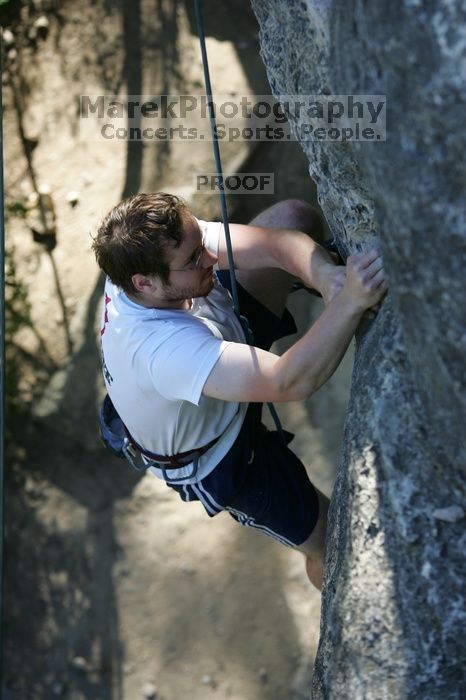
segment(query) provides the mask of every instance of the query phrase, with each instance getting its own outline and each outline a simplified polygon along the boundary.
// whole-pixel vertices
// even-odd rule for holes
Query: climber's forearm
[[[322,292],[326,281],[328,272],[335,273],[335,263],[328,252],[305,233],[290,229],[277,229],[277,235],[271,236],[269,246],[271,255],[275,261],[276,266],[284,270],[303,281],[307,285]]]
[[[341,292],[336,298],[332,300],[308,332],[295,344],[279,358],[276,369],[282,393],[287,396],[287,400],[305,399],[319,389],[334,373],[344,355],[361,319],[363,310],[357,308],[353,302]]]
[[[306,234],[297,230],[281,228],[272,228],[231,224],[230,231],[234,256],[235,268],[244,269],[279,268],[302,280],[309,286],[322,292],[327,285],[329,276],[335,274],[335,264],[329,253]],[[228,261],[224,233],[220,237],[218,253],[220,270],[228,268]]]

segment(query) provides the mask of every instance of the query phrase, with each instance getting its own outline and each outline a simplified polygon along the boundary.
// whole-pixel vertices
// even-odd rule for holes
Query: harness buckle
[[[130,442],[127,437],[125,437],[121,448],[121,451],[126,459],[135,470],[143,474],[148,468],[151,464],[146,464],[142,458],[141,454],[136,450]]]
[[[154,462],[154,466],[161,469],[164,479],[168,484],[183,481],[186,479],[190,479],[196,476],[198,470],[200,453],[196,451],[193,455],[192,464],[193,464],[192,469],[190,474],[180,477],[172,477],[168,475],[165,465],[158,463]],[[191,461],[191,456],[187,463],[188,465]]]
[[[124,425],[114,407],[108,395],[106,395],[100,411],[99,418],[100,437],[105,447],[120,459],[126,459],[133,468],[140,473],[145,472],[148,467],[142,459],[141,455],[132,445],[125,433]]]
[[[102,405],[99,416],[100,436],[106,448],[119,458],[126,459],[137,472],[144,473],[148,468],[153,467],[161,469],[164,480],[168,483],[175,483],[196,477],[200,457],[203,452],[199,450],[195,450],[184,455],[177,466],[166,467],[169,462],[163,463],[146,453],[128,437],[127,431],[110,398],[107,394]],[[171,477],[168,472],[192,463],[191,474],[180,477]]]

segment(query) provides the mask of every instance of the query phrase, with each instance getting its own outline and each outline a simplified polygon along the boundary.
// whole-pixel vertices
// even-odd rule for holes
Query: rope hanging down
[[[227,209],[224,187],[224,181],[217,135],[214,105],[213,101],[205,39],[204,25],[201,8],[200,0],[195,0],[195,9],[203,66],[206,93],[216,168],[223,223],[225,234],[234,310],[242,325],[248,343],[252,345],[252,335],[247,318],[241,315],[237,287]],[[276,410],[272,403],[267,403],[268,407],[280,436],[285,441],[283,430]]]
[[[0,678],[3,678],[3,624],[4,562],[4,493],[5,477],[4,473],[5,431],[5,394],[6,390],[5,385],[5,282],[4,261],[5,257],[4,222],[4,188],[3,165],[3,28],[0,26],[0,77],[1,81],[0,88],[0,253],[1,257],[0,276],[1,295],[0,310],[0,430]]]
[[[234,261],[229,226],[222,168],[216,129],[216,123],[210,78],[207,53],[205,42],[205,37],[204,26],[200,4],[200,0],[195,0],[195,4],[196,18],[203,64],[204,77],[211,129],[213,141],[213,147],[218,180],[219,184],[219,193],[222,213],[222,217],[225,233],[233,299],[234,307],[236,313],[240,318],[240,311],[236,279],[234,269]]]

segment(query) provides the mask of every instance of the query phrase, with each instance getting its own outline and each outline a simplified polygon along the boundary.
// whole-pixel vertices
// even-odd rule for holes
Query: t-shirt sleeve
[[[155,389],[165,398],[169,400],[186,400],[198,406],[205,383],[210,373],[224,350],[231,343],[216,338],[203,323],[199,322],[177,328],[171,324],[170,331],[151,353],[147,360],[147,369]]]
[[[223,227],[222,222],[208,222],[197,219],[199,225],[203,234],[205,246],[209,251],[218,256],[219,240]],[[218,264],[215,264],[213,269],[218,270]]]

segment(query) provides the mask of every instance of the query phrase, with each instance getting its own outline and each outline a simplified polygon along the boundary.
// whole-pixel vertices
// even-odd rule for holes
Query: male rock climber
[[[381,255],[375,250],[348,258],[346,267],[336,265],[331,255],[313,239],[322,240],[322,226],[317,212],[303,201],[289,200],[272,206],[247,225],[230,224],[241,311],[248,318],[255,340],[249,345],[234,311],[230,294],[226,245],[223,224],[198,220],[179,198],[165,193],[135,195],[117,205],[103,221],[92,244],[99,265],[107,275],[101,334],[104,377],[110,398],[135,443],[148,454],[170,458],[170,468],[164,470],[153,460],[149,469],[178,493],[183,501],[200,501],[210,517],[225,509],[235,519],[305,553],[308,578],[320,589],[322,581],[328,499],[311,484],[304,467],[276,431],[268,431],[261,422],[262,403],[293,401],[309,397],[327,381],[340,362],[365,311],[379,303],[387,288]],[[322,294],[326,308],[305,335],[280,357],[269,350],[274,340],[297,330],[284,304],[296,279]]]

